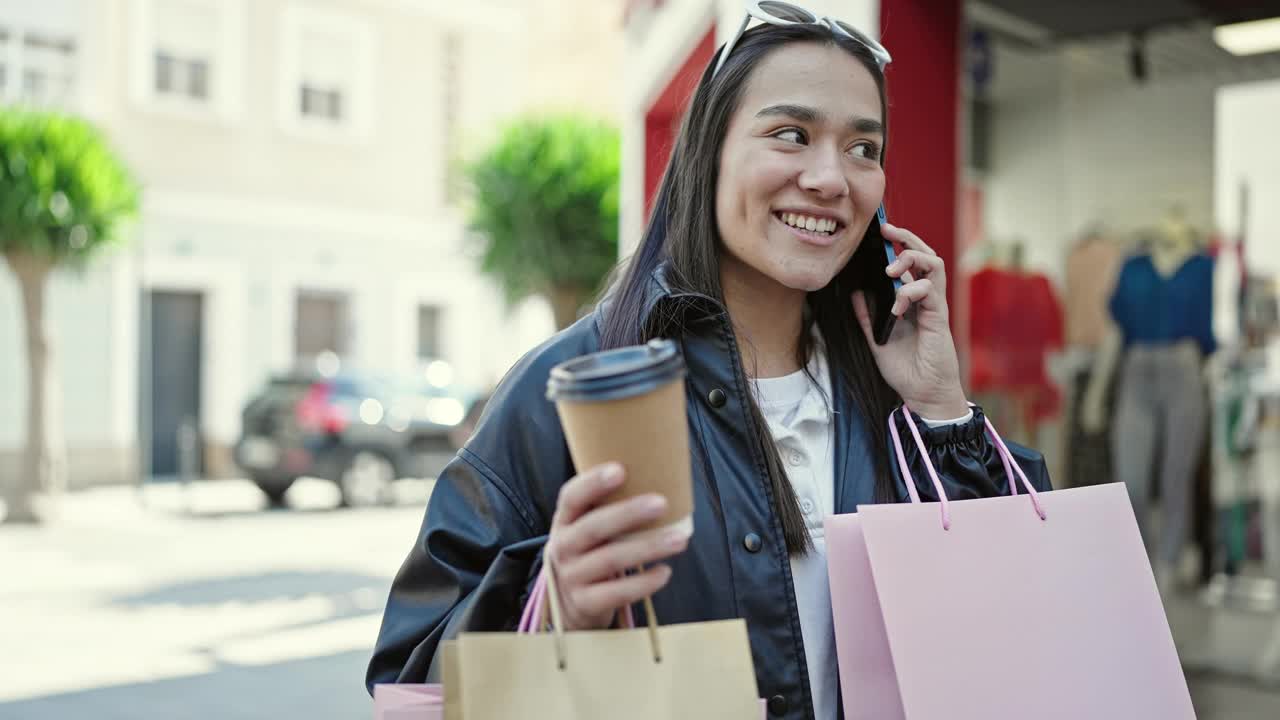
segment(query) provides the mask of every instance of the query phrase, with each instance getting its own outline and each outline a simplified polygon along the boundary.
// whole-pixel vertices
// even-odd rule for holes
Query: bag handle
[[[555,637],[558,666],[563,670],[567,667],[567,656],[565,646],[562,613],[555,577],[548,558],[544,556],[544,563],[524,608],[517,630],[520,634],[536,634],[549,624]],[[646,616],[654,662],[661,662],[662,656],[657,627],[657,620],[651,597],[647,597],[643,600]],[[628,604],[621,611],[623,628],[635,629],[635,621],[631,608]],[[550,619],[546,616],[550,610]]]
[[[540,571],[524,607],[516,632],[522,634],[534,634],[547,625],[546,609],[546,578]],[[627,605],[621,611],[621,626],[625,629],[635,629],[634,615],[631,606]]]
[[[1040,519],[1048,520],[1036,490],[988,418],[984,418],[985,432],[992,439],[1005,470],[1011,495],[1018,495],[1016,479],[1022,482]],[[942,483],[929,457],[919,430],[908,407],[904,403],[900,409],[907,423],[938,496],[941,508],[943,530],[949,530],[951,525],[949,501]],[[917,505],[921,500],[905,456],[899,432],[891,412],[888,423],[899,468],[912,503]]]

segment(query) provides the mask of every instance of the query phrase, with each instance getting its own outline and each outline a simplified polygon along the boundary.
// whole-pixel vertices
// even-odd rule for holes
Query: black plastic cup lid
[[[554,401],[598,402],[628,398],[644,394],[683,376],[685,372],[683,360],[674,342],[663,339],[655,339],[644,345],[627,347],[589,354],[562,363],[552,368],[547,385],[547,398]]]

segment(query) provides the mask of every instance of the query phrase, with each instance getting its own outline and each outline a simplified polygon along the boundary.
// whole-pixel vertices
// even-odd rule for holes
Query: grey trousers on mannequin
[[[1122,368],[1116,413],[1112,429],[1112,444],[1115,479],[1126,484],[1145,544],[1158,565],[1176,569],[1188,534],[1193,484],[1207,429],[1207,408],[1200,350],[1193,342],[1166,346],[1132,346],[1126,352]],[[1158,472],[1162,525],[1159,541],[1152,537],[1150,496]]]

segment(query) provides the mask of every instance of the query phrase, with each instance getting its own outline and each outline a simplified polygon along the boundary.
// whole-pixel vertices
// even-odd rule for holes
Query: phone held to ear
[[[897,257],[892,243],[882,236],[881,225],[887,222],[883,205],[881,205],[872,220],[862,241],[838,277],[846,293],[862,290],[866,299],[871,320],[874,341],[881,346],[887,342],[893,330],[896,318],[891,311],[896,298],[897,291],[902,285],[902,280],[886,275],[886,269]]]

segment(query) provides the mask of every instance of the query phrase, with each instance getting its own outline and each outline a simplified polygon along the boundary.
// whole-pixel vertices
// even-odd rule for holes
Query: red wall
[[[887,71],[890,113],[886,161],[887,180],[886,209],[889,222],[905,227],[919,236],[947,261],[949,270],[948,301],[953,308],[956,288],[957,216],[962,157],[960,152],[961,0],[880,0],[882,42],[894,58]]]
[[[645,215],[646,221],[652,206],[653,197],[666,166],[685,109],[702,73],[715,51],[715,28],[713,24],[668,83],[655,103],[645,115],[645,172],[644,181]]]

